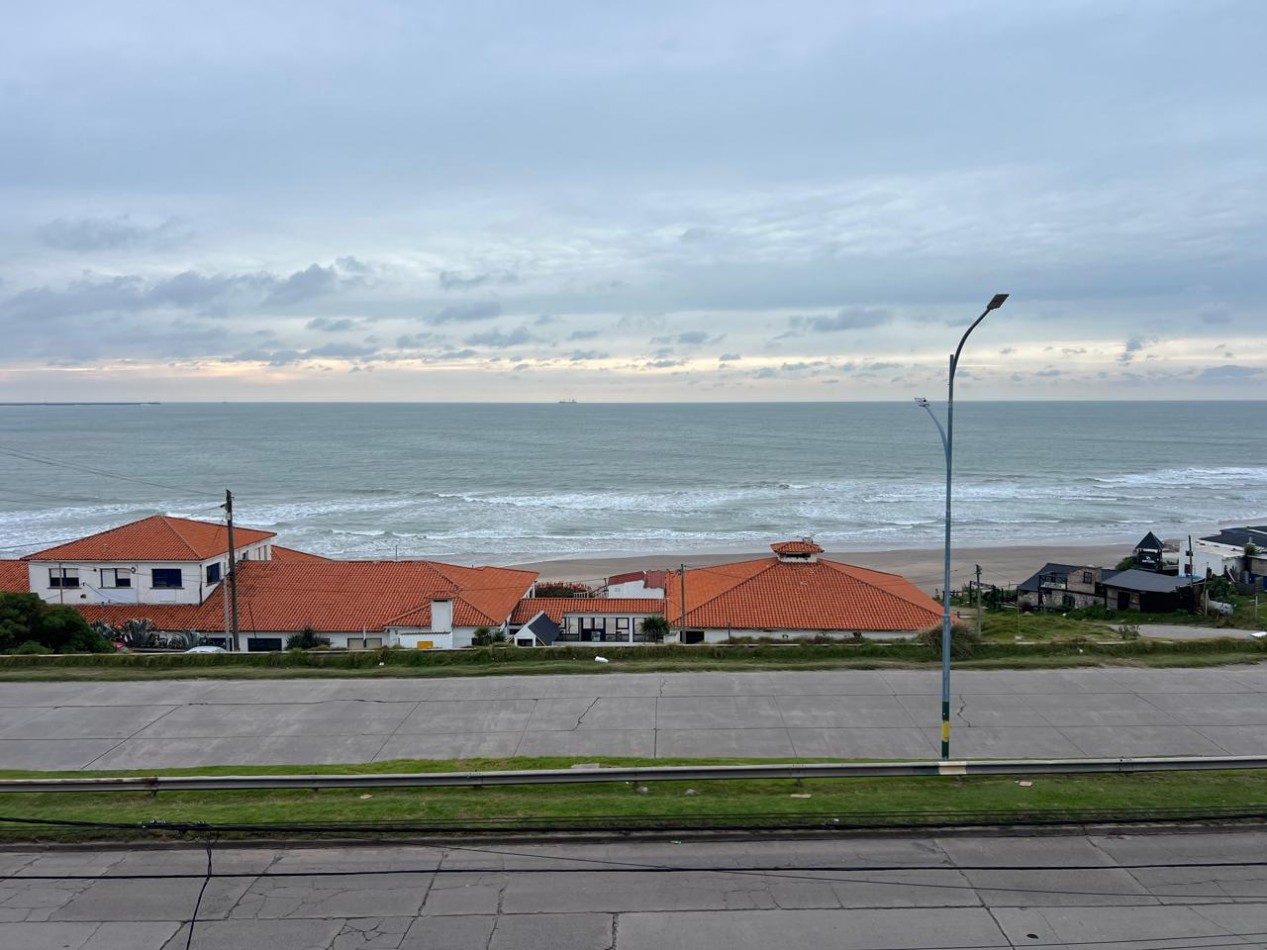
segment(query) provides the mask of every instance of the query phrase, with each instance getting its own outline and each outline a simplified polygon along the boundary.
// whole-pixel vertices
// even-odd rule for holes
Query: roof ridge
[[[820,558],[818,563],[828,565],[838,570],[844,569],[862,571],[887,577],[891,577],[906,580],[904,576],[896,572],[888,571],[884,571],[862,565],[858,565],[826,558]]]
[[[178,526],[174,523],[175,519],[167,515],[158,515],[152,516],[158,519],[166,529],[170,531],[173,535],[195,559],[201,559],[196,548],[183,532],[179,530]],[[219,525],[208,522],[201,522],[199,523],[212,524],[218,529]],[[179,519],[183,521],[189,521],[192,519]],[[226,536],[226,549],[227,547],[227,534]]]
[[[909,580],[900,574],[875,570],[857,565],[850,565],[843,562],[819,561],[829,565],[842,574],[865,585],[874,589],[881,590],[896,597],[913,606],[920,606],[914,597],[923,595]],[[913,588],[911,591],[901,590],[873,583],[846,570],[844,568],[862,571],[901,582],[901,586]]]
[[[913,606],[920,606],[913,595],[924,596],[908,579],[899,574],[872,570],[868,568],[828,561],[828,563],[840,573],[870,588],[883,591]],[[902,587],[910,587],[911,591],[901,590],[873,583],[867,580],[840,568],[853,568],[900,581]]]
[[[771,569],[781,564],[777,556],[759,558],[723,565],[717,567],[727,567],[765,562],[765,566],[757,571],[741,576],[722,571],[715,572],[725,577],[733,577],[738,578],[735,583],[688,609],[685,602],[681,604],[681,612],[688,615],[699,611],[726,595],[734,591],[766,573]],[[689,583],[686,588],[689,594]],[[703,570],[711,570],[710,567]]]

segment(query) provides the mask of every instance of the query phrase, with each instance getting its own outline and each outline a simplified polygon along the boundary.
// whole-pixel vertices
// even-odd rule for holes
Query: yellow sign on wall
[[[419,640],[416,644],[416,648],[421,649],[432,649],[434,644],[433,645],[433,641],[427,640]]]

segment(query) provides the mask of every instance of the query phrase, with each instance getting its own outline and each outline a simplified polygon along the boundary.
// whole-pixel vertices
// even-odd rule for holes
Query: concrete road
[[[1267,833],[1246,832],[1046,837],[843,838],[827,841],[710,842],[471,846],[462,850],[413,847],[349,849],[218,849],[213,856],[213,877],[203,897],[190,944],[196,950],[623,950],[782,948],[820,950],[1076,947],[1086,950],[1157,950],[1204,947],[1267,948]],[[204,850],[0,852],[0,950],[183,950],[207,861]]]
[[[131,769],[206,765],[354,763],[407,758],[550,756],[931,758],[938,754],[940,680],[937,671],[748,672],[744,673],[625,674],[454,679],[8,683],[0,686],[0,769]],[[1203,669],[1104,669],[954,673],[952,753],[958,757],[1043,757],[1261,754],[1267,750],[1267,669],[1266,665]]]

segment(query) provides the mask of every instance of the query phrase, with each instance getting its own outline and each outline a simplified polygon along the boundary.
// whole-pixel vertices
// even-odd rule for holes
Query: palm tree
[[[657,615],[643,619],[640,626],[645,639],[657,643],[662,642],[671,632],[670,624],[665,617]]]

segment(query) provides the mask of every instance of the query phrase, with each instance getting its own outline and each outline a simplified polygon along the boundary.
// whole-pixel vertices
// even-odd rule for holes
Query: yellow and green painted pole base
[[[950,755],[950,733],[949,702],[943,702],[942,707],[941,748],[941,759],[949,759]]]

